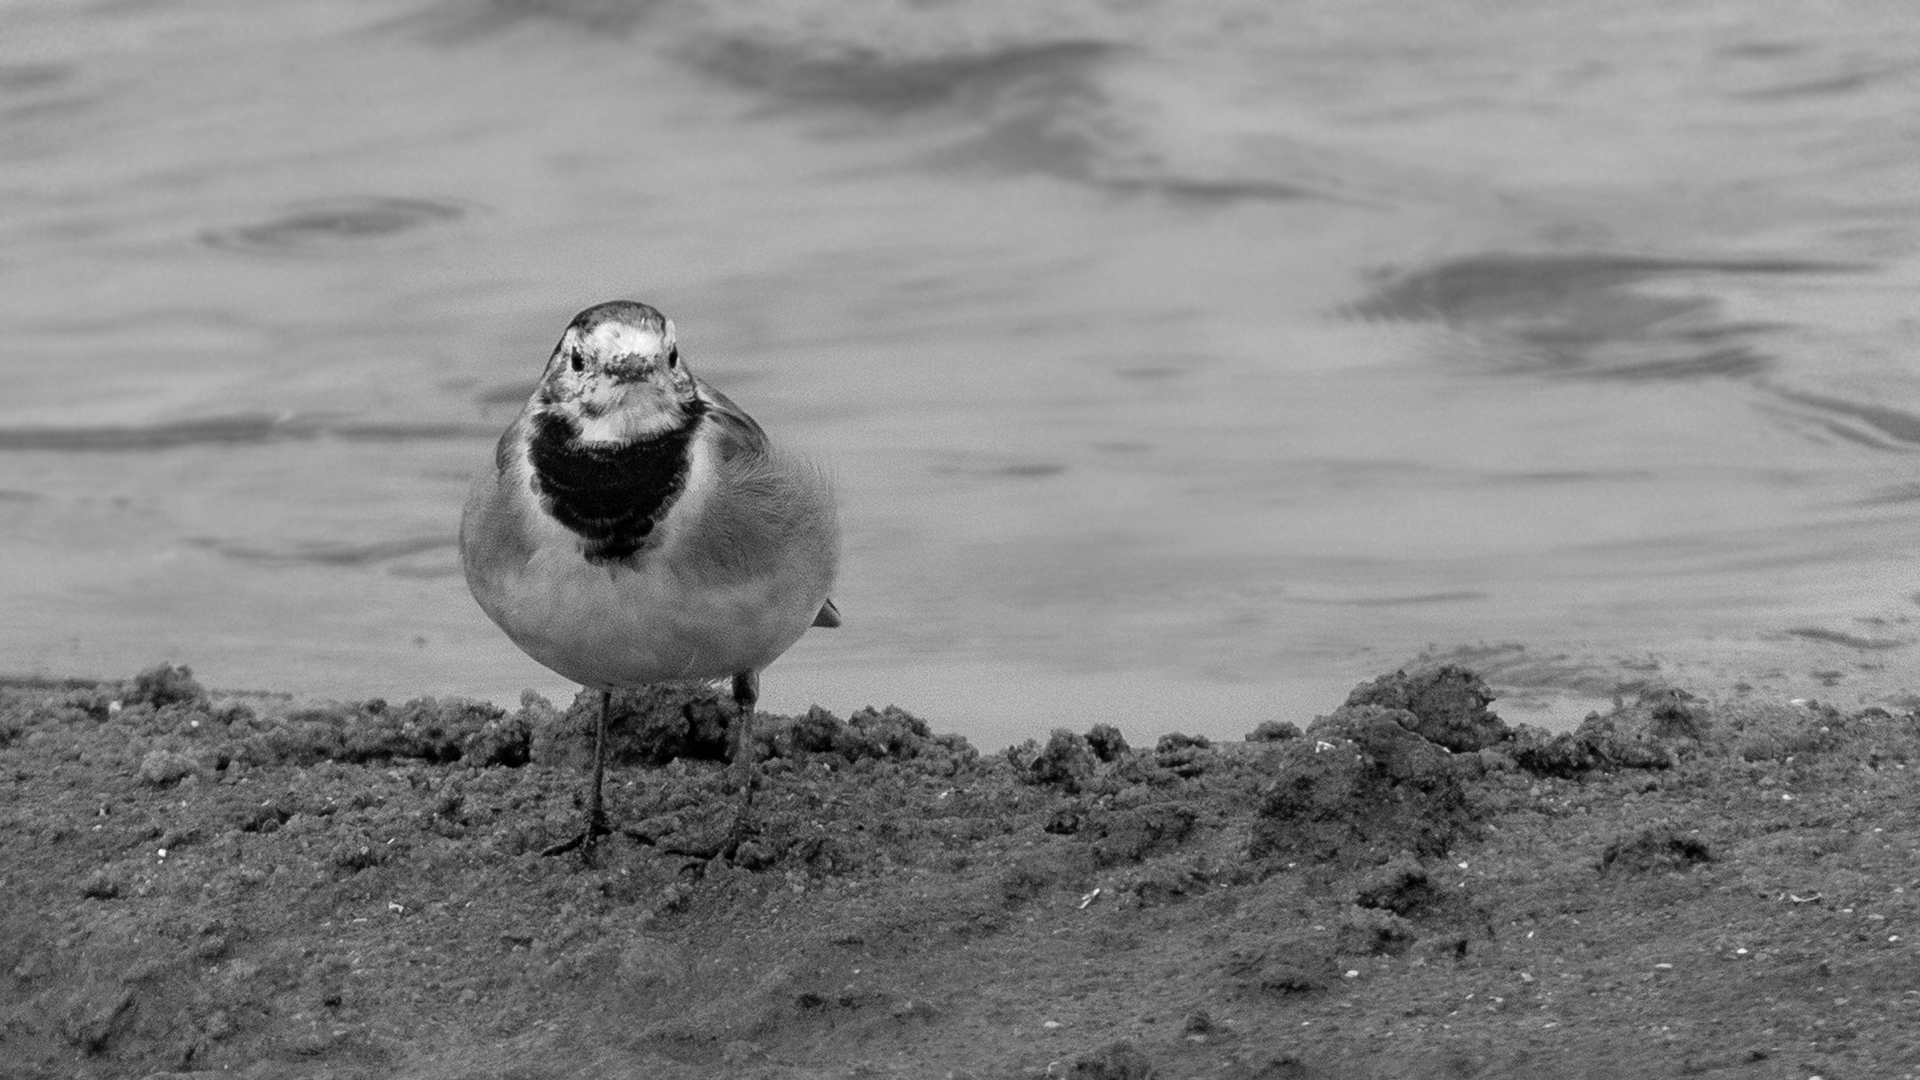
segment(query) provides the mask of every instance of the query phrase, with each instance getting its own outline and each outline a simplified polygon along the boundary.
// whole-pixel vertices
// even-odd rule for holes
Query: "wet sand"
[[[609,797],[614,828],[595,863],[539,854],[579,829],[591,700],[563,708],[531,694],[517,710],[460,700],[301,702],[283,696],[210,694],[183,669],[157,668],[124,682],[10,687],[0,697],[6,828],[0,998],[14,1076],[907,1077],[1899,1076],[1920,1066],[1914,942],[1920,724],[1909,705],[1839,708],[1755,691],[1696,696],[1680,685],[1648,685],[1563,733],[1505,721],[1479,675],[1454,663],[1371,679],[1315,715],[1262,721],[1238,740],[1165,732],[1135,745],[1112,723],[999,749],[940,734],[903,709],[758,717],[754,741],[764,777],[737,848],[725,858],[736,800],[722,789],[723,704],[704,693],[664,691],[620,698]]]

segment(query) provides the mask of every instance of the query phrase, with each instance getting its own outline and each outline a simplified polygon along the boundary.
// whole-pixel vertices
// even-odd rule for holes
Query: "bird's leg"
[[[758,672],[746,671],[734,675],[732,679],[732,695],[738,711],[732,731],[731,765],[735,781],[741,787],[743,809],[751,804],[755,764],[753,757],[752,723],[759,692]]]
[[[591,866],[597,836],[608,831],[603,805],[602,793],[605,751],[611,694],[611,690],[603,690],[601,704],[594,742],[593,769],[589,802],[587,827],[582,846],[583,860]]]
[[[757,672],[747,671],[733,675],[732,692],[738,713],[731,731],[732,740],[730,769],[739,785],[740,800],[727,842],[721,853],[722,858],[732,860],[746,835],[751,804],[755,769],[751,728],[758,691]]]
[[[590,789],[587,827],[583,833],[545,848],[539,853],[543,856],[556,856],[578,848],[582,851],[583,863],[592,866],[596,836],[609,832],[602,802],[602,786],[606,736],[609,719],[611,691],[603,691],[599,715],[596,727],[593,757],[593,773]]]

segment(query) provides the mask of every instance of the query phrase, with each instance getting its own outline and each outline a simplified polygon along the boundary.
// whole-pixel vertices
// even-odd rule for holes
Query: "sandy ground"
[[[579,832],[591,700],[563,712],[535,697],[513,712],[464,701],[306,705],[267,696],[211,696],[182,669],[156,669],[119,684],[12,688],[0,695],[0,760],[7,842],[0,860],[0,1074],[23,1077],[899,1077],[1211,1078],[1561,1076],[1920,1077],[1920,794],[1920,723],[1912,712],[1654,688],[1561,735],[1500,721],[1474,673],[1446,665],[1372,681],[1322,717],[1268,725],[1231,744],[1171,734],[1136,748],[1107,726],[986,753],[898,711],[757,718],[762,782],[743,821],[717,761],[725,712],[712,697],[680,690],[620,698],[609,795],[613,826],[594,860],[540,853]]]

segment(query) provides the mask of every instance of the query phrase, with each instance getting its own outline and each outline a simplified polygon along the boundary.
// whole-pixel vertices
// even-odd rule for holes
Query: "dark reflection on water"
[[[1869,638],[1844,632],[1814,627],[1799,627],[1786,630],[1789,635],[1832,644],[1836,644],[1862,651],[1877,651],[1899,648],[1912,644],[1911,640]]]
[[[1114,61],[1136,55],[1131,47],[1091,38],[1015,43],[993,48],[962,46],[928,55],[903,55],[870,45],[744,31],[695,33],[655,41],[661,56],[757,98],[768,115],[827,109],[884,122],[939,116],[955,124],[954,141],[924,156],[922,165],[941,171],[972,167],[1048,175],[1122,194],[1145,195],[1207,205],[1329,197],[1329,191],[1286,178],[1258,174],[1218,176],[1191,174],[1154,154],[1139,155],[1127,131],[1133,119],[1103,84]],[[462,41],[533,19],[551,20],[601,32],[629,34],[652,14],[658,5],[587,0],[510,3],[498,0],[476,11],[439,9],[427,19],[449,41]]]
[[[348,441],[363,442],[395,442],[429,440],[459,440],[477,437],[498,438],[499,432],[496,424],[371,422],[357,421],[329,424],[319,429],[320,433]]]
[[[532,381],[497,384],[480,392],[474,399],[482,405],[521,405],[531,396],[536,384]]]
[[[790,42],[733,35],[694,49],[696,67],[707,75],[758,95],[774,113],[806,108],[850,111],[886,122],[934,115],[952,122],[951,142],[923,156],[921,165],[941,173],[967,168],[1038,174],[1130,192],[1160,193],[1217,202],[1256,193],[1261,184],[1224,185],[1193,178],[1114,174],[1115,139],[1109,99],[1099,81],[1101,68],[1124,51],[1107,43],[1088,40],[1048,42],[918,57],[892,56],[862,47],[812,49]],[[1297,197],[1290,187],[1277,195]]]
[[[900,133],[898,122],[911,119],[917,137],[929,121],[951,125],[945,144],[920,155],[920,165],[944,173],[970,168],[1051,176],[1119,194],[1142,195],[1208,206],[1351,196],[1258,169],[1218,175],[1187,171],[1178,160],[1141,148],[1135,129],[1140,119],[1112,89],[1128,78],[1115,64],[1144,56],[1137,46],[1086,36],[982,46],[967,41],[912,54],[891,47],[802,32],[781,33],[760,27],[727,29],[653,18],[665,5],[642,0],[495,0],[478,8],[443,6],[397,23],[403,27],[425,26],[431,36],[456,45],[530,21],[549,21],[596,33],[633,37],[665,63],[678,64],[754,98],[763,119],[811,111],[877,122],[876,138]]]
[[[0,64],[0,93],[12,93],[37,90],[69,81],[74,69],[71,65],[40,63],[17,63],[13,64]]]
[[[1885,82],[1890,78],[1911,75],[1911,68],[1890,68],[1881,70],[1849,73],[1828,78],[1797,82],[1732,95],[1754,101],[1773,101],[1850,93]]]
[[[250,545],[206,537],[190,538],[192,544],[243,561],[269,563],[303,563],[315,565],[345,567],[363,566],[454,547],[457,539],[451,533],[444,535],[392,540],[366,544],[308,544],[277,546]]]
[[[1767,275],[1848,273],[1866,269],[1857,265],[1801,260],[1696,260],[1590,253],[1558,254],[1489,253],[1457,259],[1424,269],[1386,275],[1369,297],[1347,306],[1342,313],[1360,319],[1433,320],[1489,338],[1482,359],[1494,367],[1615,380],[1683,379],[1707,376],[1753,376],[1769,368],[1773,357],[1743,340],[1779,328],[1765,323],[1719,321],[1720,300],[1711,296],[1678,297],[1634,292],[1631,286],[1652,280],[1699,275]]]
[[[84,427],[26,427],[0,428],[0,450],[75,451],[142,451],[201,445],[252,443],[292,437],[309,437],[315,432],[311,423],[260,415],[214,417],[148,425]]]
[[[598,33],[626,33],[669,4],[664,0],[483,0],[479,3],[459,2],[437,4],[426,11],[396,20],[397,25],[422,28],[433,36],[450,42],[490,35],[532,21],[552,22]]]
[[[1403,596],[1354,597],[1328,601],[1296,600],[1301,603],[1321,603],[1351,607],[1379,607],[1420,605],[1440,603],[1453,603],[1489,599],[1490,593],[1476,590],[1458,590]]]
[[[1920,484],[1901,484],[1881,490],[1855,500],[1856,505],[1866,507],[1895,506],[1920,503]],[[1920,600],[1920,594],[1915,594],[1915,599]]]
[[[1772,357],[1744,345],[1731,345],[1682,356],[1659,358],[1638,363],[1618,363],[1594,366],[1578,373],[1590,377],[1617,380],[1645,380],[1678,379],[1714,376],[1744,376],[1758,374],[1772,363]],[[1688,338],[1682,336],[1680,340],[1684,344]]]
[[[1020,479],[1039,479],[1059,476],[1067,471],[1067,466],[1056,462],[1016,462],[997,465],[937,465],[929,468],[928,472],[933,475],[962,476]]]
[[[384,239],[459,220],[469,215],[470,208],[448,200],[420,198],[364,197],[336,199],[302,204],[273,219],[259,223],[206,231],[201,238],[211,246],[267,253],[290,254],[314,253]]]
[[[1689,260],[1587,253],[1559,254],[1495,253],[1459,258],[1416,271],[1388,275],[1372,296],[1351,306],[1352,314],[1367,317],[1404,318],[1434,317],[1463,320],[1485,319],[1550,310],[1555,306],[1586,303],[1590,295],[1658,275],[1706,272],[1732,274],[1832,273],[1862,269],[1853,265],[1797,260]]]
[[[1499,473],[1489,473],[1482,480],[1490,484],[1509,483],[1555,485],[1595,482],[1645,481],[1656,478],[1658,474],[1650,470],[1554,470]]]
[[[696,62],[702,70],[737,86],[766,93],[785,103],[842,105],[893,115],[1039,87],[1050,94],[1082,84],[1092,66],[1119,51],[1110,44],[1094,41],[1067,41],[1017,45],[988,51],[917,58],[892,57],[867,48],[851,47],[833,51],[810,52],[775,42],[733,36],[716,42],[699,53]]]
[[[147,425],[48,427],[0,427],[0,451],[138,452],[211,445],[264,443],[331,437],[349,441],[374,442],[461,439],[498,435],[494,425],[422,424],[351,421],[321,416],[240,414]]]
[[[1165,177],[1117,177],[1085,178],[1099,186],[1119,192],[1150,194],[1203,203],[1229,203],[1250,200],[1293,200],[1325,197],[1326,193],[1306,185],[1275,181]]]
[[[58,134],[62,121],[79,119],[79,115],[98,102],[98,95],[80,93],[72,86],[77,69],[74,65],[47,63],[0,64],[0,120],[8,129],[7,157],[15,159],[32,158],[59,146]]]
[[[1114,63],[1132,55],[1128,48],[1097,40],[1067,40],[919,57],[901,57],[862,47],[811,50],[793,43],[735,35],[692,50],[698,69],[731,85],[762,95],[776,111],[808,107],[849,109],[887,120],[943,110],[959,123],[957,140],[925,157],[922,164],[937,170],[974,167],[1047,175],[1121,194],[1151,196],[1208,205],[1327,197],[1328,193],[1308,184],[1261,174],[1212,176],[1186,172],[1154,153],[1140,153],[1125,109],[1104,84]]]
[[[1811,420],[1822,430],[1835,437],[1856,444],[1882,450],[1911,450],[1920,448],[1920,414],[1888,406],[1870,404],[1780,387],[1768,387],[1773,394],[1800,408],[1794,414]]]

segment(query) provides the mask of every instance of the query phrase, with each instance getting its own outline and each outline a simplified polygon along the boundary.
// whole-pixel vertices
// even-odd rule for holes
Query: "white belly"
[[[689,585],[654,560],[644,560],[639,569],[618,565],[590,565],[575,550],[547,548],[535,555],[521,575],[496,583],[493,605],[483,604],[506,633],[535,660],[572,680],[597,688],[633,686],[668,680],[712,679],[763,668],[791,646],[809,626],[820,602],[782,589],[778,578],[721,587]]]

